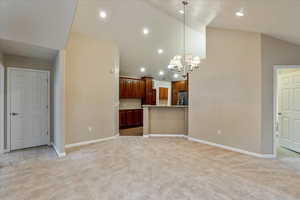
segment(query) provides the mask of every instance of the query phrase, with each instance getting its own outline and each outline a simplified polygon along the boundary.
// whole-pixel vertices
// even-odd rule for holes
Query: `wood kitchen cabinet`
[[[156,105],[156,89],[152,89],[152,98],[151,105]]]
[[[143,77],[142,80],[144,81],[145,87],[145,93],[143,98],[142,99],[142,104],[145,105],[153,105],[153,94],[154,96],[153,91],[153,78],[151,77]]]
[[[120,110],[119,113],[119,128],[122,129],[130,128],[135,127],[143,126],[143,109],[131,109],[129,110]]]
[[[167,100],[168,98],[168,88],[164,88],[160,87],[159,90],[159,99],[163,100]]]
[[[143,80],[139,79],[130,78],[124,77],[120,77],[119,84],[119,97],[122,98],[143,98],[145,95],[145,83]]]

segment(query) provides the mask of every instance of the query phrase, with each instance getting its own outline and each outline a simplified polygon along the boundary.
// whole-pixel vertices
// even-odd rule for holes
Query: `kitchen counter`
[[[187,135],[188,131],[188,106],[176,105],[169,106],[161,105],[143,105],[143,121],[144,127],[143,131],[145,136],[154,135]]]
[[[188,105],[143,105],[143,108],[188,108]]]

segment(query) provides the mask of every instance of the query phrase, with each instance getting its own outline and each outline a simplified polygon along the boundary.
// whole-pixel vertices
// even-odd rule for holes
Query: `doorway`
[[[7,73],[7,143],[10,151],[32,147],[50,144],[50,97],[50,73],[49,71],[25,69],[21,68],[8,68]]]
[[[275,130],[274,137],[274,151],[279,159],[284,158],[293,157],[300,158],[300,66],[276,66],[274,76],[275,79],[274,90],[275,109],[274,116],[275,125],[274,130]]]

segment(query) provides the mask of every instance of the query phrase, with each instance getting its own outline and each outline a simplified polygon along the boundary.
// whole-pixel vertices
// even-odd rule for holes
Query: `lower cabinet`
[[[143,126],[143,109],[134,109],[130,110],[120,110],[119,113],[119,128],[122,129],[136,127]]]

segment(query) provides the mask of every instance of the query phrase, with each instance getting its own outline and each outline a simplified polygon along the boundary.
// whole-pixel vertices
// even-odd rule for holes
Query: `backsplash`
[[[142,108],[141,103],[141,99],[120,99],[120,103],[119,108],[120,110],[129,109],[140,109]]]

